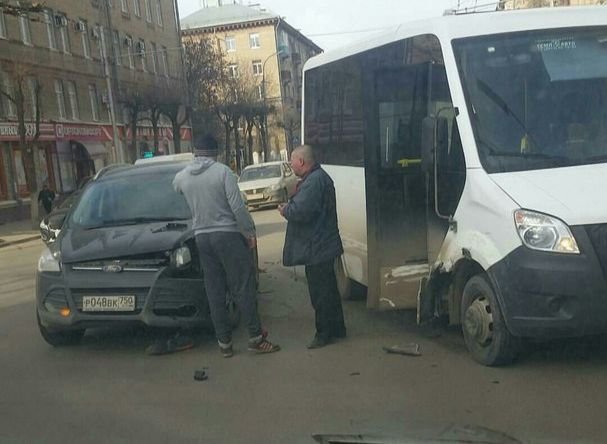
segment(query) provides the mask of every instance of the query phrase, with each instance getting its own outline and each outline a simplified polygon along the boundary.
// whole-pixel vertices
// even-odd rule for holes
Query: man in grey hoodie
[[[211,315],[220,349],[224,357],[232,357],[232,327],[229,321],[226,305],[226,293],[230,292],[245,319],[249,333],[248,350],[257,353],[269,353],[278,351],[280,347],[268,341],[262,328],[257,309],[255,264],[250,250],[256,248],[256,236],[255,225],[242,199],[236,177],[227,166],[215,161],[218,151],[217,141],[211,136],[207,135],[195,141],[195,158],[189,165],[177,174],[173,182],[175,190],[183,194],[192,212],[193,224]]]

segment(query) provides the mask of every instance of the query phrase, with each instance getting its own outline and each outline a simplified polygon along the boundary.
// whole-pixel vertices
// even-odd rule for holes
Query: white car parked
[[[277,161],[248,166],[243,170],[239,180],[239,187],[246,197],[246,203],[249,208],[257,208],[265,206],[273,206],[287,202],[288,198],[294,194],[298,179],[293,172],[288,162],[281,161]]]

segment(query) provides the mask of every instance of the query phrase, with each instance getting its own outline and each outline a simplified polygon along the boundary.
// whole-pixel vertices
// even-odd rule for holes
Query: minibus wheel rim
[[[493,336],[493,317],[491,307],[487,298],[483,296],[479,296],[474,301],[467,309],[465,314],[464,327],[468,336],[473,339],[482,346],[486,346],[491,343]]]

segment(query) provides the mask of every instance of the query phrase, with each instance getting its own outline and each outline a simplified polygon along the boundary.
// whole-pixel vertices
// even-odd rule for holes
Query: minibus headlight
[[[525,210],[517,210],[515,213],[515,221],[518,233],[524,245],[534,250],[574,254],[580,253],[577,243],[568,226],[559,219],[543,214]]]

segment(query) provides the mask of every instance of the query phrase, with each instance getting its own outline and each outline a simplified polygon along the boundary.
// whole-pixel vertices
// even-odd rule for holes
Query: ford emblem
[[[112,273],[118,273],[122,272],[123,269],[121,265],[117,264],[112,264],[108,265],[105,265],[103,268],[103,272]]]

